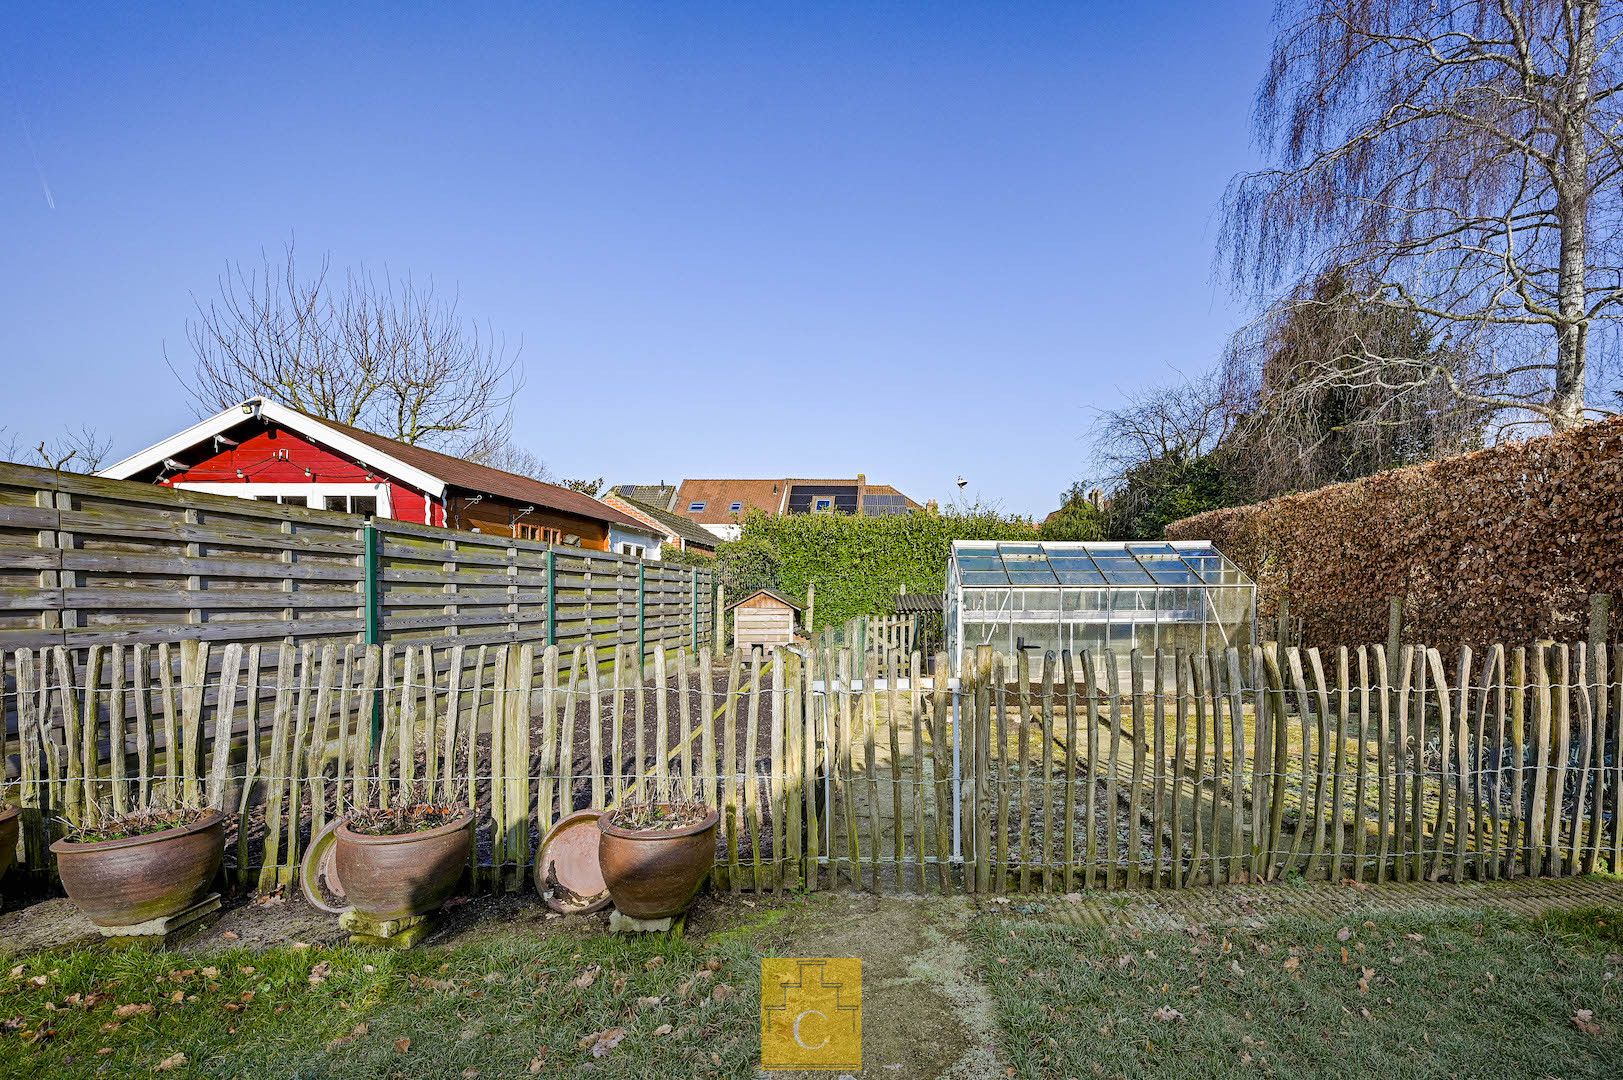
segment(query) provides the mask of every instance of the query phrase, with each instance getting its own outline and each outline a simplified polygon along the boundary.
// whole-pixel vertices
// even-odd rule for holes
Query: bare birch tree
[[[457,296],[442,297],[430,281],[374,275],[361,268],[335,276],[325,255],[311,273],[301,275],[291,244],[280,261],[263,252],[258,266],[233,265],[220,277],[218,297],[199,302],[186,330],[193,361],[185,373],[171,366],[203,411],[213,411],[261,394],[317,416],[364,428],[403,441],[474,457],[496,453],[510,441],[510,405],[523,379],[517,351],[459,312]]]
[[[1311,280],[1337,266],[1368,288],[1363,300],[1426,320],[1435,337],[1484,361],[1465,369],[1422,358],[1350,355],[1319,375],[1342,385],[1441,386],[1464,402],[1560,430],[1578,424],[1594,407],[1588,396],[1595,338],[1613,339],[1623,300],[1623,75],[1617,57],[1623,34],[1623,4],[1609,0],[1281,0],[1272,61],[1258,94],[1255,118],[1259,139],[1276,166],[1237,178],[1229,190],[1220,255],[1241,288],[1265,298],[1283,282]]]

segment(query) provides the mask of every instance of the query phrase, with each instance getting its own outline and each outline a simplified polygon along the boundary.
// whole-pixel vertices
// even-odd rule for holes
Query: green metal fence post
[[[364,643],[369,646],[380,645],[380,595],[381,535],[369,518],[364,525],[364,551],[363,570],[364,592]],[[383,718],[382,695],[375,692],[372,696],[372,745],[376,746],[381,736]]]
[[[637,630],[639,665],[639,671],[645,671],[646,661],[646,565],[639,562],[638,571],[638,589]]]
[[[546,551],[545,564],[547,604],[546,627],[546,641],[549,646],[557,643],[556,565],[556,552],[550,548]]]

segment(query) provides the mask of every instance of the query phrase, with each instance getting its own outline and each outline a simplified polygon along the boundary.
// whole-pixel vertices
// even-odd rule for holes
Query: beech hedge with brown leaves
[[[1404,599],[1405,639],[1445,649],[1499,641],[1515,645],[1545,638],[1576,640],[1587,636],[1590,594],[1623,594],[1623,423],[1623,416],[1559,434],[1517,442],[1251,505],[1202,513],[1168,525],[1168,539],[1209,539],[1257,580],[1260,619],[1274,618],[1282,596],[1300,622],[1304,645],[1357,644],[1386,639],[1390,597]],[[1620,619],[1613,618],[1611,636],[1615,642]]]

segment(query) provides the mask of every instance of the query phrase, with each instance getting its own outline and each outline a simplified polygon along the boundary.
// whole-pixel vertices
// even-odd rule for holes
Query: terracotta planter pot
[[[599,851],[600,866],[615,907],[625,915],[640,919],[659,919],[678,915],[690,905],[714,863],[716,834],[719,816],[713,809],[702,822],[682,830],[630,830],[610,824],[607,814],[598,820],[602,835]]]
[[[452,895],[468,862],[473,840],[474,815],[464,814],[446,824],[430,830],[399,835],[371,836],[350,831],[347,816],[336,830],[336,867],[349,901],[357,911],[380,920],[395,919],[432,912]]]
[[[13,864],[19,833],[20,810],[16,807],[0,806],[0,877],[3,877]]]
[[[110,927],[128,926],[178,913],[193,905],[208,892],[223,862],[225,818],[218,810],[209,810],[193,824],[160,832],[116,840],[83,843],[58,840],[50,847],[56,858],[61,881],[70,899],[94,924]]]

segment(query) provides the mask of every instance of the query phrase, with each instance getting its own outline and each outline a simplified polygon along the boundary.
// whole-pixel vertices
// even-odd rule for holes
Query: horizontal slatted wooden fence
[[[376,601],[376,641],[453,640],[469,646],[500,643],[591,644],[607,654],[623,644],[696,646],[710,640],[714,618],[713,580],[709,570],[642,562],[626,556],[382,519],[369,523],[359,517],[0,462],[0,648],[152,644],[188,640],[223,642],[363,642],[367,631],[369,603]],[[369,581],[368,532],[376,554]]]
[[[314,829],[349,806],[421,792],[467,802],[481,814],[474,878],[482,889],[525,888],[538,838],[569,811],[674,790],[719,808],[717,885],[736,890],[807,888],[994,892],[1155,889],[1296,876],[1372,883],[1622,870],[1623,706],[1617,651],[1563,643],[1442,655],[1430,648],[1258,649],[1159,654],[1002,657],[983,650],[956,676],[944,657],[847,648],[827,634],[805,648],[713,656],[707,648],[658,649],[644,666],[630,644],[609,652],[506,643],[309,644],[199,641],[5,652],[5,690],[20,725],[4,749],[19,774],[24,866],[41,876],[54,822],[174,799],[224,806],[236,820],[229,871],[246,887],[288,882]]]

